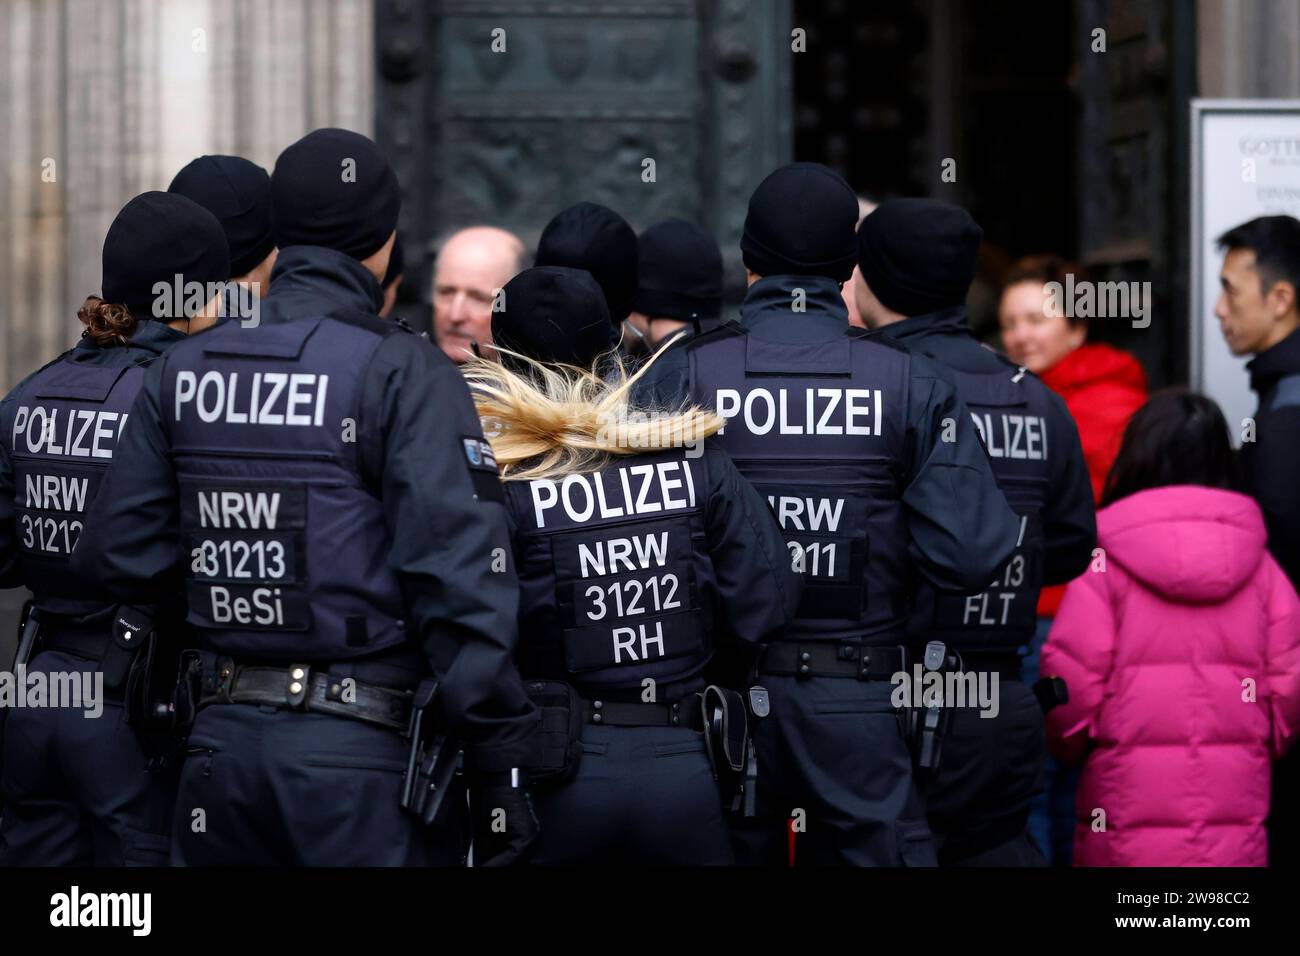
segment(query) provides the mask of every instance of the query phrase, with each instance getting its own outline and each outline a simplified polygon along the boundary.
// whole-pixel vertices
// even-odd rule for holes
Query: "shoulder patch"
[[[475,497],[481,501],[492,501],[504,503],[505,499],[498,472],[497,464],[489,442],[476,436],[461,436],[461,448],[467,464],[474,489]]]
[[[485,440],[470,436],[462,436],[462,444],[469,467],[497,473],[497,464],[489,443]]]

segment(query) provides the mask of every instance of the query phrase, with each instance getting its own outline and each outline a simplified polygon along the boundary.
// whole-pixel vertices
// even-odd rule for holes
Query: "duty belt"
[[[887,680],[895,674],[906,669],[906,650],[900,646],[876,646],[850,641],[810,642],[773,642],[766,645],[759,669],[759,673],[803,678],[814,677],[854,678],[860,680]]]
[[[223,659],[218,665],[215,691],[205,678],[199,709],[216,704],[264,704],[300,711],[328,714],[373,724],[405,733],[409,725],[413,696],[410,690],[396,690],[329,673],[313,672],[310,665],[298,664],[285,668],[262,666],[242,666]]]
[[[674,702],[665,703],[653,702],[630,702],[595,699],[586,702],[586,723],[628,727],[653,726],[686,726],[696,730],[703,729],[701,701],[700,694],[689,694]]]

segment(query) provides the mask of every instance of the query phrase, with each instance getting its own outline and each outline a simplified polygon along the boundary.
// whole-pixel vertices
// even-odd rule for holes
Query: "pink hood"
[[[1106,551],[1106,560],[1115,562],[1144,585],[1169,600],[1187,604],[1218,604],[1238,590],[1254,575],[1265,552],[1267,536],[1261,513],[1254,500],[1244,495],[1196,485],[1154,488],[1123,498],[1098,513],[1098,544]]]

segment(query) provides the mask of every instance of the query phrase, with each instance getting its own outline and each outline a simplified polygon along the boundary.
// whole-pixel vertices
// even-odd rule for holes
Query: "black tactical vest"
[[[716,597],[715,578],[706,543],[706,507],[711,484],[705,457],[688,457],[682,449],[621,459],[600,471],[560,478],[505,482],[521,591],[518,668],[524,678],[566,680],[586,695],[641,700],[649,678],[656,684],[656,700],[669,700],[703,682],[696,679],[710,658]]]
[[[909,591],[914,573],[907,556],[909,539],[901,500],[902,484],[897,463],[904,457],[910,358],[901,350],[865,340],[854,329],[833,340],[807,343],[770,342],[730,325],[693,345],[689,355],[690,392],[694,399],[718,411],[727,420],[725,430],[711,439],[731,455],[738,469],[768,501],[783,530],[795,569],[803,573],[804,586],[797,617],[785,636],[790,639],[859,639],[883,643],[897,642],[906,624]]]
[[[162,414],[177,474],[182,539],[187,561],[188,617],[207,646],[227,654],[320,661],[354,658],[404,641],[400,586],[387,564],[388,538],[381,503],[359,474],[356,438],[364,373],[376,348],[395,327],[364,317],[266,321],[254,328],[227,320],[170,353],[162,390]]]
[[[8,447],[14,471],[15,521],[25,583],[33,593],[35,607],[48,614],[78,619],[107,609],[105,601],[89,599],[91,584],[69,572],[69,556],[78,539],[86,510],[96,496],[133,403],[142,384],[145,366],[154,353],[143,353],[139,363],[115,367],[73,362],[71,351],[32,375],[14,394],[14,421],[0,439]]]
[[[1049,455],[1054,454],[1048,424],[1053,417],[1044,386],[1008,365],[986,373],[949,369],[951,381],[968,408],[988,452],[995,477],[1010,507],[1021,517],[1021,531],[1014,554],[984,591],[972,595],[937,592],[924,582],[919,589],[911,630],[920,640],[939,639],[960,649],[1008,654],[1033,637],[1037,618],[1037,603],[1042,583],[1045,543],[1041,515],[1050,487]]]

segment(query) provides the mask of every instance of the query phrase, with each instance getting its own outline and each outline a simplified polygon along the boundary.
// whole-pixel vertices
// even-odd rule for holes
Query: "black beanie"
[[[638,237],[638,289],[634,302],[635,310],[650,317],[685,320],[717,318],[721,312],[723,289],[723,264],[720,248],[712,235],[696,224],[681,219],[671,219],[652,226]]]
[[[386,289],[399,276],[404,274],[405,266],[403,245],[399,234],[395,240],[391,251],[388,268],[380,286]]]
[[[178,295],[182,305],[189,303],[185,285],[195,282],[205,285],[226,282],[231,276],[228,243],[220,223],[212,213],[184,196],[152,190],[135,197],[123,207],[107,231],[102,254],[102,290],[104,302],[125,305],[136,317],[169,319],[183,318],[171,307]],[[169,291],[161,300],[154,287],[159,281],[166,284]],[[156,315],[152,306],[156,300],[165,303],[161,315]],[[179,274],[181,289],[173,292]]]
[[[271,178],[274,243],[282,249],[296,244],[328,247],[363,261],[381,248],[395,230],[401,205],[400,187],[384,154],[374,142],[359,133],[334,128],[316,129],[284,150],[277,159]]]
[[[983,232],[967,211],[959,206],[932,199],[898,199],[884,202],[864,219],[858,230],[860,270],[874,296],[886,307],[905,316],[920,315],[963,304],[975,275],[978,250]]]
[[[225,232],[231,253],[231,277],[243,276],[262,262],[275,247],[271,227],[271,184],[269,175],[263,168],[241,157],[217,155],[206,155],[193,160],[178,173],[168,188],[168,192],[185,196],[214,214]]]
[[[587,271],[563,267],[550,266],[526,269],[509,280],[503,290],[504,308],[492,315],[492,335],[494,343],[546,364],[563,363],[589,368],[598,356],[614,347],[613,329],[602,289]],[[503,354],[502,362],[510,367],[523,365]]]
[[[603,291],[612,323],[618,325],[629,315],[637,288],[637,237],[629,224],[613,210],[595,203],[581,202],[562,211],[551,220],[541,234],[535,261],[536,266],[561,266],[588,271]]]
[[[777,169],[761,182],[750,198],[741,241],[742,258],[747,269],[761,276],[786,275],[817,275],[843,282],[851,277],[857,252],[854,230],[858,220],[858,204],[856,196],[846,181],[828,167],[814,163],[795,163]]]

